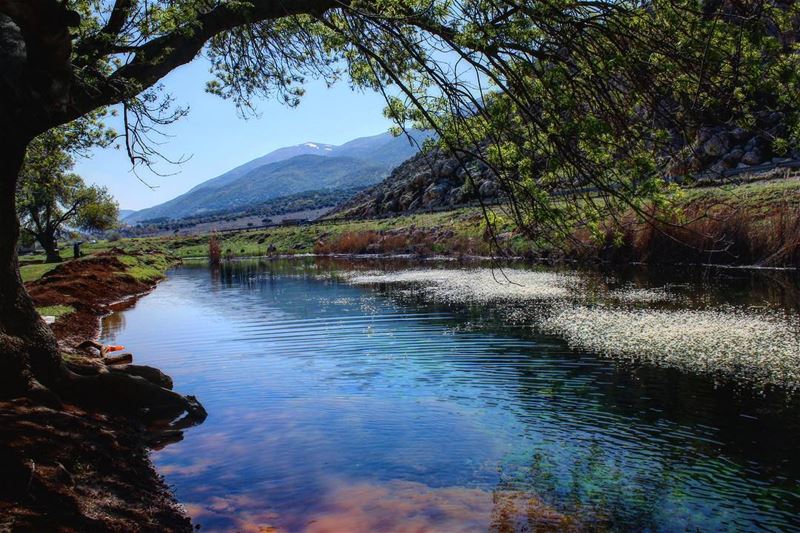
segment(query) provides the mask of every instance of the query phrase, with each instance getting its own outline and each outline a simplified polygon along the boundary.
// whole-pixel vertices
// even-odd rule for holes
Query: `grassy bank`
[[[587,236],[578,234],[578,238],[585,244],[582,249],[576,250],[578,257],[598,257],[616,262],[635,261],[651,263],[709,263],[713,264],[800,267],[800,178],[768,182],[759,182],[729,187],[690,189],[678,203],[676,212],[664,216],[664,222],[652,226],[639,224],[630,216],[625,222],[621,245],[612,245],[613,237],[610,231],[603,243],[591,242]]]
[[[58,263],[43,263],[39,264],[31,264],[20,267],[20,272],[23,282],[26,283],[40,279],[43,275],[58,266]]]
[[[689,189],[677,202],[676,214],[671,214],[665,223],[655,227],[639,223],[631,216],[625,218],[621,241],[615,238],[610,228],[605,241],[599,242],[580,229],[574,233],[574,240],[558,248],[533,243],[516,230],[510,218],[502,215],[502,207],[496,207],[495,243],[491,239],[482,212],[477,208],[465,208],[444,212],[407,215],[384,219],[318,223],[313,225],[280,227],[218,234],[223,257],[307,254],[408,254],[417,255],[486,256],[498,253],[497,244],[506,255],[536,259],[573,259],[586,261],[603,260],[621,262],[637,261],[655,263],[713,263],[735,265],[800,266],[800,178],[723,187]],[[177,258],[206,258],[208,251],[208,235],[125,239],[112,243],[101,242],[84,248],[89,253],[105,250],[113,246],[121,248],[138,262],[143,257],[173,256]],[[152,264],[130,264],[132,274],[146,276],[162,273],[169,264],[157,262]],[[24,276],[31,278],[47,270],[47,265],[22,266]]]

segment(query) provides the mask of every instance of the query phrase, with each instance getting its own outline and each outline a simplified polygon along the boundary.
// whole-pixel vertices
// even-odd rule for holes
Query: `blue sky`
[[[189,115],[166,129],[171,136],[160,149],[173,160],[185,155],[192,158],[179,166],[161,166],[161,172],[178,174],[160,177],[140,167],[137,171],[140,177],[157,188],[152,191],[137,179],[123,150],[111,148],[95,150],[90,158],[78,160],[75,170],[88,182],[106,186],[117,199],[121,209],[139,209],[161,203],[185,192],[197,184],[277,148],[309,141],[334,144],[340,144],[357,137],[372,135],[387,130],[391,124],[382,114],[384,100],[376,93],[354,92],[343,82],[328,90],[323,82],[311,80],[306,86],[307,91],[299,107],[290,108],[274,100],[264,100],[257,105],[261,116],[244,120],[238,117],[233,103],[204,92],[205,83],[210,77],[207,64],[202,58],[178,69],[163,80],[166,90],[176,98],[178,104],[191,107]]]

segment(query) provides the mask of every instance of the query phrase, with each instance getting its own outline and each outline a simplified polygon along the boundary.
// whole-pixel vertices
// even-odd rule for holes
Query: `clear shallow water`
[[[536,529],[680,531],[784,531],[800,528],[800,456],[800,412],[797,400],[776,394],[765,398],[671,370],[623,367],[608,360],[570,350],[557,338],[537,335],[499,320],[502,308],[434,305],[391,287],[358,287],[316,277],[325,266],[297,262],[244,262],[215,273],[199,266],[179,268],[153,293],[105,322],[105,338],[127,345],[139,363],[158,366],[174,378],[178,391],[198,395],[210,414],[205,424],[187,431],[185,440],[154,454],[154,461],[202,530],[357,531],[508,531]],[[793,287],[736,274],[730,279],[703,279],[704,298],[791,303]],[[625,273],[626,281],[645,281]]]

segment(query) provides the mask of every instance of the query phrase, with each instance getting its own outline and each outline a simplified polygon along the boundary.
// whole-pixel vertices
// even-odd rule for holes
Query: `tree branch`
[[[55,229],[59,227],[74,214],[76,213],[78,208],[82,206],[86,202],[87,198],[78,198],[73,204],[64,214],[57,219],[54,225]]]
[[[288,3],[277,0],[253,0],[251,6],[222,4],[200,15],[192,22],[134,48],[133,59],[128,63],[120,67],[106,79],[100,87],[76,87],[73,91],[71,106],[65,114],[57,120],[62,124],[97,108],[117,103],[130,98],[150,87],[174,69],[189,62],[196,57],[206,43],[215,36],[243,25],[278,19],[290,16],[305,15],[319,16],[326,11],[347,4],[339,0],[294,0]]]
[[[116,0],[106,23],[99,31],[84,40],[77,43],[75,49],[77,56],[86,55],[93,59],[114,52],[118,51],[115,43],[116,39],[125,27],[128,18],[134,5],[134,0]]]

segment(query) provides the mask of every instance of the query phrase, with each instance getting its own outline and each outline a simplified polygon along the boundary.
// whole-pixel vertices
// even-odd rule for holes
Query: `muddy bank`
[[[129,417],[88,412],[68,405],[61,411],[38,405],[26,399],[0,402],[0,531],[192,531],[191,522],[151,463],[147,450],[165,444],[164,433],[152,431],[137,420]],[[27,287],[37,306],[64,305],[75,310],[59,318],[52,326],[62,348],[76,360],[77,344],[86,339],[94,339],[99,334],[100,320],[115,303],[151,291],[159,277],[131,268],[148,259],[134,257],[117,249],[81,260],[64,263]],[[177,431],[169,433],[172,440],[180,440],[181,434]],[[98,364],[90,356],[84,362]]]
[[[58,305],[72,307],[74,311],[59,317],[51,327],[63,348],[69,351],[86,339],[94,339],[99,335],[101,318],[113,310],[114,305],[150,292],[159,280],[159,277],[138,279],[129,273],[129,265],[122,262],[121,257],[138,257],[113,248],[112,250],[76,261],[65,262],[53,270],[44,274],[39,280],[29,283],[26,287],[36,306],[41,307]]]

